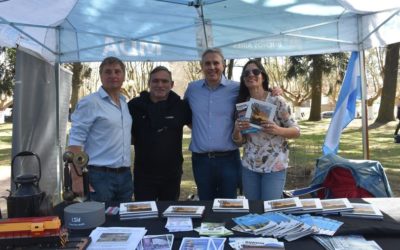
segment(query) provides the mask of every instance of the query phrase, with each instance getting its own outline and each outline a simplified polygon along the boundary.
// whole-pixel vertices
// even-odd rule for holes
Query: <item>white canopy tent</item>
[[[326,53],[357,50],[386,45],[400,40],[400,2],[391,0],[370,1],[354,0],[166,0],[36,0],[0,0],[0,46],[20,46],[35,51],[51,62],[100,61],[106,56],[113,55],[128,61],[140,61],[144,60],[159,61],[197,60],[202,50],[207,47],[220,47],[227,58],[238,58]]]
[[[400,2],[391,0],[370,1],[354,0],[162,0],[0,0],[0,46],[17,47],[37,53],[49,62],[54,64],[79,61],[83,62],[100,61],[107,56],[116,56],[126,61],[169,61],[198,60],[201,53],[206,47],[220,47],[227,58],[238,58],[316,54],[350,51],[359,51],[373,47],[382,46],[400,41]],[[59,85],[57,66],[55,72],[55,86]],[[61,155],[61,138],[55,138]],[[61,128],[57,112],[57,129]],[[364,134],[367,122],[363,116]],[[365,99],[365,80],[363,90]]]

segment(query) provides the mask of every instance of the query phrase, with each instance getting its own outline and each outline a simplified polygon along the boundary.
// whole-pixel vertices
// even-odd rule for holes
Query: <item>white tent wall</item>
[[[16,82],[14,93],[13,119],[12,154],[14,156],[23,151],[29,151],[37,154],[41,162],[41,175],[40,186],[41,190],[54,197],[54,201],[59,201],[60,188],[61,183],[60,178],[61,174],[60,153],[65,143],[67,122],[68,118],[70,94],[72,75],[69,71],[60,70],[60,85],[57,87],[56,78],[56,71],[55,66],[38,57],[17,49]],[[38,174],[38,162],[34,157],[28,156],[17,156],[13,167],[14,175],[25,174]],[[15,189],[14,184],[11,189]]]

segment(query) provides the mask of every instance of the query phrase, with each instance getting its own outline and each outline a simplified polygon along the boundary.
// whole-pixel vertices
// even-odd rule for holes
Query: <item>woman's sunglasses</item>
[[[251,72],[254,76],[257,76],[261,74],[261,70],[257,69],[254,69],[250,70],[246,70],[243,72],[243,76],[246,77],[250,76]]]

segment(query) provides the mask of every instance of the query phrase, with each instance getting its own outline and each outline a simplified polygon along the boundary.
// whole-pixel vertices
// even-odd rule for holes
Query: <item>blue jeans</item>
[[[242,170],[242,175],[243,189],[245,197],[250,200],[262,200],[264,201],[269,200],[278,199],[282,198],[282,193],[285,185],[286,175],[286,170],[281,171],[277,172],[265,173],[261,173],[255,172],[243,167]]]
[[[225,156],[218,156],[214,158],[210,158],[206,155],[202,155],[194,153],[192,155],[192,159],[193,173],[197,188],[198,195],[200,200],[212,200],[216,198],[237,198],[237,190],[239,183],[241,164],[239,150],[236,150]]]
[[[112,201],[121,202],[127,202],[132,201],[133,189],[133,184],[131,171],[127,171],[120,173],[105,172],[89,169],[89,182],[95,191],[90,193],[90,199],[94,201],[103,202],[108,202]]]

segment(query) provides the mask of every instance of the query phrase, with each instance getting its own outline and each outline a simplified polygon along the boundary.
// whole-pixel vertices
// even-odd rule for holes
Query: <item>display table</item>
[[[400,198],[370,198],[366,199],[350,199],[351,202],[358,202],[371,203],[375,205],[381,210],[384,215],[384,220],[374,220],[359,218],[352,218],[333,215],[328,216],[329,218],[344,222],[335,235],[361,234],[367,239],[376,241],[384,250],[389,249],[400,249]],[[158,209],[160,214],[170,205],[205,205],[206,207],[203,218],[199,219],[193,219],[193,227],[199,227],[202,222],[225,222],[225,227],[229,229],[236,225],[231,218],[238,217],[247,213],[216,213],[212,211],[212,201],[181,201],[179,202],[157,202]],[[147,234],[155,235],[156,234],[165,234],[169,233],[165,226],[166,222],[166,218],[141,219],[120,221],[118,215],[113,216],[106,216],[106,222],[101,226],[106,227],[144,227],[148,230]],[[285,250],[297,249],[325,249],[310,237],[305,237],[291,242],[285,242]],[[182,237],[199,237],[198,232],[192,231],[190,232],[181,232],[173,233],[175,238],[174,241],[173,249],[179,249]],[[263,201],[250,201],[250,213],[263,213]],[[90,231],[87,230],[83,231],[71,231],[71,236],[81,236],[88,235]],[[254,237],[256,236],[237,232],[233,232],[236,234],[229,237]],[[225,249],[231,249],[226,242]]]

